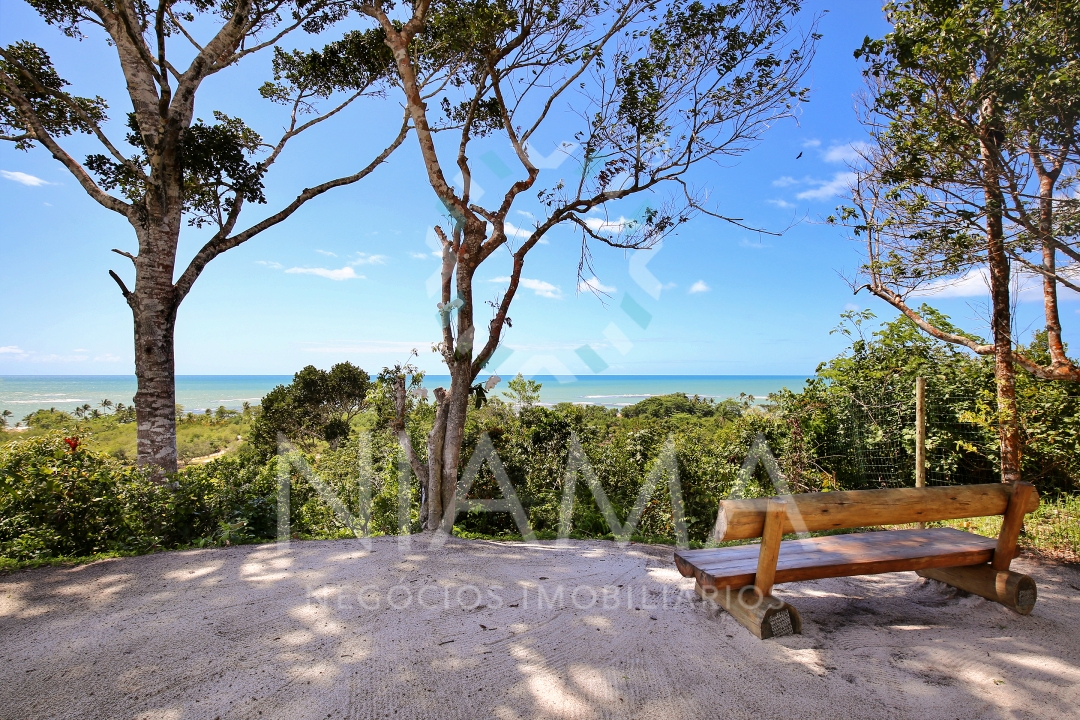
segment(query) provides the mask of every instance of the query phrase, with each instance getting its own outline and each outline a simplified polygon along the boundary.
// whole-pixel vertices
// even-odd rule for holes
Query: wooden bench
[[[720,604],[760,639],[801,632],[801,619],[796,609],[771,595],[773,584],[825,578],[914,570],[921,575],[998,602],[1024,615],[1031,612],[1038,593],[1030,577],[1009,571],[1025,515],[1038,508],[1039,496],[1029,482],[951,487],[930,487],[798,494],[790,497],[721,501],[714,537],[718,541],[761,538],[760,544],[675,552],[675,562],[682,575],[696,578],[695,588],[700,597]],[[1004,515],[999,537],[994,539],[950,528],[904,529],[782,540],[783,534],[992,516]]]

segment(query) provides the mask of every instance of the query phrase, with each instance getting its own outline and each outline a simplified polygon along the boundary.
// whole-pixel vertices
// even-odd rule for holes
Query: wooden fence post
[[[915,460],[915,487],[925,487],[926,483],[926,429],[925,378],[919,375],[916,379],[916,407],[915,430],[916,437]],[[926,524],[920,522],[917,527],[924,528]]]
[[[925,487],[926,483],[926,429],[925,378],[919,376],[916,380],[916,429],[915,468],[915,487]]]

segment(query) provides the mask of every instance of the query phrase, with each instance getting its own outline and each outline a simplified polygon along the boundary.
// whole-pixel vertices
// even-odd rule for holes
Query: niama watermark
[[[621,520],[595,472],[576,434],[571,434],[564,467],[557,539],[557,546],[567,546],[570,538],[577,483],[583,478],[618,546],[626,547],[639,526],[645,508],[663,481],[667,485],[676,545],[680,549],[689,548],[689,541],[683,496],[673,435],[668,437],[626,517]],[[489,436],[483,434],[459,479],[438,531],[424,535],[431,548],[441,547],[447,540],[460,513],[492,512],[510,514],[525,542],[535,542],[536,536],[523,505]],[[375,477],[372,464],[370,434],[360,433],[357,474],[357,501],[354,508],[348,507],[310,465],[304,456],[282,440],[278,451],[278,543],[288,543],[292,536],[290,498],[293,473],[297,473],[307,481],[340,522],[371,550],[372,546],[370,527],[373,488]],[[759,433],[753,442],[729,498],[740,499],[757,466],[763,465],[779,497],[791,498],[790,488],[763,435]],[[397,505],[398,545],[403,550],[410,550],[414,536],[410,535],[412,490],[415,479],[408,462],[401,456],[398,463]],[[484,465],[494,475],[502,498],[473,500],[468,497]],[[801,534],[807,530],[795,503],[790,503],[788,513],[793,529]],[[724,539],[717,536],[721,527],[722,503],[710,544]]]

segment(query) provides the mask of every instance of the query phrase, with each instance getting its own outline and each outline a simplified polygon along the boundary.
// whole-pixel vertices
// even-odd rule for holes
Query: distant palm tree
[[[8,423],[8,418],[12,417],[13,413],[9,410],[4,409],[0,414],[0,427],[6,427]]]
[[[100,404],[101,409],[108,409],[113,407],[112,401],[108,399],[103,399]]]
[[[73,412],[76,417],[80,418],[85,414],[85,410],[81,407],[77,407]]]

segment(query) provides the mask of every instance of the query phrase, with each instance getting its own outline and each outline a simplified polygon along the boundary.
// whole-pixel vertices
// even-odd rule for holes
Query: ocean
[[[541,403],[548,405],[564,402],[594,404],[610,407],[623,407],[652,396],[680,392],[722,400],[745,393],[760,399],[785,387],[796,391],[803,386],[808,376],[672,376],[650,375],[626,376],[593,375],[570,378],[537,376],[532,379],[542,382]],[[85,403],[97,408],[103,399],[131,405],[136,389],[135,376],[0,376],[0,410],[10,410],[17,421],[38,409],[54,408],[70,412]],[[177,402],[187,411],[199,412],[221,406],[239,410],[245,401],[255,406],[272,387],[290,382],[291,376],[257,375],[253,376],[233,375],[203,376],[177,375]],[[429,388],[448,384],[449,376],[428,375],[423,384]],[[506,389],[506,376],[492,392],[496,395]]]

